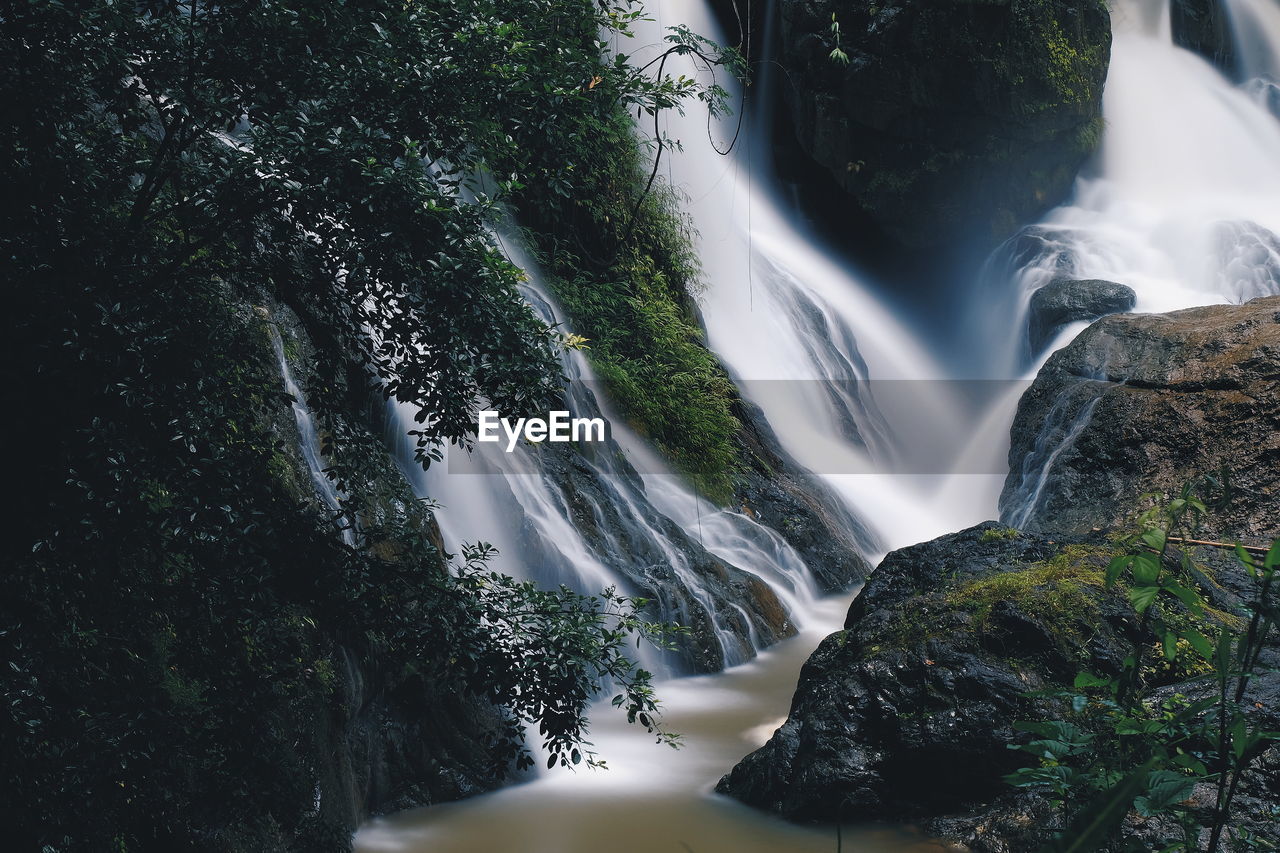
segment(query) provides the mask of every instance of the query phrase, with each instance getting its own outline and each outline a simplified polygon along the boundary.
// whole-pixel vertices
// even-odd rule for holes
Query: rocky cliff
[[[1050,535],[1082,535],[1094,527],[1115,527],[1131,514],[1145,491],[1174,491],[1191,476],[1228,468],[1235,491],[1231,502],[1207,522],[1206,534],[1257,538],[1276,536],[1280,501],[1280,297],[1268,297],[1240,305],[1209,306],[1159,315],[1115,315],[1101,319],[1051,357],[1021,400],[1011,433],[1010,472],[1000,502],[1003,521]]]
[[[785,72],[780,89],[800,146],[872,221],[906,246],[939,246],[964,237],[992,245],[1062,199],[1101,135],[1100,100],[1110,56],[1110,21],[1105,3],[1056,0],[1014,0],[922,2],[918,0],[782,0],[780,60]]]
[[[718,790],[756,807],[804,821],[892,820],[915,823],[931,835],[989,853],[1035,850],[1062,827],[1061,814],[1045,796],[1009,787],[1002,777],[1023,762],[1007,747],[1020,741],[1014,722],[1053,717],[1041,690],[1068,687],[1081,670],[1107,676],[1119,671],[1135,643],[1152,642],[1121,590],[1104,583],[1104,568],[1118,547],[1103,529],[1128,525],[1147,492],[1171,494],[1196,475],[1225,465],[1233,470],[1234,497],[1208,517],[1203,536],[1268,540],[1277,536],[1277,380],[1280,376],[1280,297],[1236,305],[1213,306],[1161,315],[1119,315],[1102,318],[1049,360],[1019,406],[1004,499],[1006,517],[1027,529],[992,522],[888,554],[850,608],[844,630],[825,639],[803,669],[788,719],[763,748],[744,758],[720,783]],[[1247,779],[1233,818],[1237,827],[1270,838],[1270,808],[1280,794],[1280,758],[1271,750]],[[1247,571],[1222,548],[1197,547],[1192,558],[1206,570],[1205,594],[1219,614],[1239,612],[1251,580]],[[1266,672],[1250,684],[1249,711],[1270,720],[1280,699],[1280,678]],[[1124,834],[1147,850],[1176,830],[1158,819],[1129,816]],[[1198,690],[1185,673],[1154,671],[1146,677],[1159,696]],[[1212,811],[1211,786],[1199,785],[1188,802],[1202,815]],[[1280,658],[1273,646],[1263,658]]]

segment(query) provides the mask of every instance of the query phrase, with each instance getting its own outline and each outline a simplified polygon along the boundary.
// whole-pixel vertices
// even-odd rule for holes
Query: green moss
[[[1077,133],[1077,144],[1082,150],[1089,151],[1096,149],[1101,142],[1106,125],[1105,119],[1099,116],[1081,126]]]
[[[1048,60],[1047,75],[1063,103],[1085,104],[1091,102],[1095,96],[1094,85],[1091,72],[1097,63],[1096,49],[1079,50],[1068,40],[1057,20],[1051,20],[1045,35],[1045,49]]]
[[[983,632],[991,630],[990,617],[997,605],[1007,601],[1013,603],[1022,614],[1041,623],[1068,655],[1082,655],[1099,615],[1099,597],[1104,593],[1106,560],[1111,552],[1107,549],[1090,546],[1066,546],[1050,560],[1013,568],[972,579],[959,579],[947,587],[916,596],[889,629],[872,651],[882,648],[907,648],[936,638],[943,639],[953,636],[957,630]],[[1017,531],[1006,528],[984,531],[983,541],[1010,539],[1019,535]],[[928,618],[917,618],[927,612]]]
[[[1016,539],[1020,534],[1018,530],[1011,528],[992,528],[984,530],[980,537],[980,541],[985,543],[987,542]]]
[[[1097,617],[1097,594],[1105,585],[1104,567],[1096,561],[1097,549],[1086,546],[1067,546],[1052,559],[1015,570],[997,573],[962,584],[946,593],[945,600],[949,605],[971,611],[980,626],[985,623],[995,605],[1004,601],[1012,601],[1024,614],[1061,629],[1061,633],[1068,635],[1077,633],[1079,623]]]
[[[567,120],[565,146],[540,145],[536,152],[556,154],[557,161],[532,169],[535,179],[519,200],[553,292],[566,311],[574,331],[586,339],[584,351],[628,425],[652,441],[669,461],[711,499],[722,504],[730,499],[736,474],[742,465],[735,437],[741,425],[731,412],[737,392],[708,347],[693,308],[701,277],[689,224],[679,213],[675,194],[660,181],[648,194],[643,192],[647,177],[645,159],[634,138],[630,116],[618,110],[604,116],[585,110]],[[564,177],[560,171],[566,159],[573,164],[571,179],[576,192],[570,203],[535,178],[551,183]]]

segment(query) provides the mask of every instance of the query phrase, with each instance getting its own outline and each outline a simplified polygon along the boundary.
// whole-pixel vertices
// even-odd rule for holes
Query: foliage
[[[1064,717],[1018,725],[1033,736],[1029,742],[1013,746],[1037,760],[1007,777],[1012,784],[1044,791],[1062,809],[1067,830],[1049,850],[1097,850],[1120,838],[1122,820],[1131,809],[1146,817],[1163,816],[1179,829],[1178,837],[1166,839],[1164,850],[1218,850],[1229,835],[1237,845],[1245,843],[1247,832],[1230,829],[1231,808],[1241,782],[1259,755],[1280,737],[1260,725],[1247,698],[1249,682],[1260,670],[1259,658],[1270,637],[1277,613],[1273,579],[1280,562],[1280,542],[1274,543],[1261,560],[1237,544],[1233,552],[1241,570],[1251,578],[1251,591],[1235,615],[1211,607],[1212,583],[1184,541],[1192,537],[1209,505],[1203,496],[1216,480],[1186,486],[1179,496],[1141,515],[1137,531],[1121,540],[1126,549],[1107,565],[1106,585],[1122,584],[1138,624],[1132,648],[1119,673],[1109,677],[1081,671],[1071,688],[1043,694],[1064,701]],[[1213,786],[1215,800],[1207,818],[1186,803],[1196,786],[1203,783]],[[1183,676],[1172,689],[1158,690],[1170,672]],[[1148,661],[1153,653],[1164,661]]]
[[[850,60],[848,55],[841,47],[841,43],[840,24],[834,11],[831,16],[830,32],[835,45],[830,52],[828,57],[833,63],[837,63],[841,65],[848,65]],[[870,13],[874,16],[875,13],[873,9]]]
[[[605,762],[585,747],[587,730],[586,707],[601,683],[617,685],[622,691],[613,697],[612,704],[623,709],[629,722],[642,724],[661,743],[677,746],[680,737],[661,728],[657,715],[658,706],[650,682],[651,675],[622,652],[629,641],[647,640],[660,648],[675,649],[671,636],[687,630],[650,622],[640,616],[648,601],[621,596],[611,587],[597,596],[584,596],[563,586],[553,591],[538,589],[533,583],[484,569],[494,550],[484,543],[464,549],[464,562],[456,571],[459,604],[472,610],[470,617],[459,622],[477,633],[456,645],[451,663],[500,706],[512,709],[509,743],[520,744],[519,722],[538,725],[549,767],[576,765],[585,759],[588,766],[604,767]],[[522,745],[516,758],[517,767],[528,767],[533,761]]]
[[[484,550],[468,552],[453,571],[430,540],[426,515],[405,495],[375,496],[389,471],[365,420],[374,389],[420,408],[419,459],[427,464],[445,442],[468,442],[478,405],[519,413],[541,407],[557,393],[556,331],[543,328],[517,294],[520,275],[487,236],[493,204],[506,194],[592,193],[606,177],[573,184],[576,155],[597,156],[599,140],[578,138],[584,115],[608,115],[621,156],[639,162],[618,110],[659,110],[716,92],[687,81],[600,60],[600,32],[625,28],[636,13],[631,3],[558,0],[344,3],[246,0],[17,3],[0,17],[2,176],[13,200],[0,214],[9,344],[2,394],[10,418],[9,492],[20,495],[4,546],[6,594],[0,602],[0,751],[6,756],[0,804],[17,848],[106,849],[260,848],[344,849],[349,818],[315,806],[315,791],[340,749],[352,657],[378,697],[483,695],[503,709],[498,763],[522,759],[521,723],[535,723],[556,761],[593,763],[583,711],[601,680],[619,687],[623,711],[662,740],[648,674],[621,654],[624,639],[666,637],[638,615],[643,601],[536,589],[483,571]],[[362,521],[358,548],[342,545],[299,471],[287,408],[256,304],[287,304],[317,347],[309,391],[347,516]],[[668,243],[645,236],[648,202],[630,168],[607,173],[641,213],[618,244],[648,242],[637,277],[656,290],[683,234],[654,227]],[[490,196],[467,177],[488,171]],[[672,48],[704,50],[682,33]],[[693,328],[680,312],[677,338]]]
[[[1003,528],[993,527],[983,531],[979,540],[985,543],[995,541],[1015,539],[1019,536],[1019,531],[1014,528]]]
[[[660,54],[641,67],[658,77],[649,84],[628,67],[626,53],[616,54],[612,64],[596,65],[584,89],[563,101],[555,121],[536,115],[518,127],[512,156],[495,162],[496,172],[518,172],[524,177],[513,198],[549,278],[549,284],[578,333],[592,342],[586,354],[625,419],[714,500],[727,501],[740,463],[734,439],[740,425],[731,412],[736,396],[731,382],[705,344],[692,304],[700,274],[687,222],[678,214],[675,193],[658,178],[662,156],[677,144],[662,134],[656,113],[695,93],[715,114],[727,110],[726,93],[716,81],[702,88],[683,76],[672,78],[664,69],[671,56],[689,56],[712,72],[743,73],[740,56],[714,47],[684,28],[674,28]],[[649,155],[638,148],[632,112],[654,117]],[[605,49],[594,32],[583,31],[579,36],[592,53]],[[628,88],[674,85],[678,88],[636,97]],[[558,152],[574,150],[575,158],[567,162]]]

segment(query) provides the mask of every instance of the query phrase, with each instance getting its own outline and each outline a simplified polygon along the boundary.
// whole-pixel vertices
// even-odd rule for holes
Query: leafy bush
[[[514,199],[550,278],[549,284],[579,333],[588,340],[585,352],[624,417],[713,500],[728,500],[740,462],[734,439],[740,427],[731,410],[737,392],[706,344],[692,304],[702,274],[692,248],[689,223],[679,214],[675,192],[658,178],[661,157],[677,144],[660,134],[655,116],[691,97],[701,98],[715,113],[727,109],[724,92],[716,83],[704,88],[687,78],[664,75],[665,57],[691,54],[713,71],[741,75],[744,68],[736,52],[717,48],[684,28],[672,28],[664,53],[647,64],[656,76],[650,78],[632,71],[624,54],[583,74],[588,84],[565,98],[555,121],[540,117],[519,125],[518,146],[499,168],[522,175]],[[649,155],[638,146],[632,112],[655,118],[654,137]],[[595,32],[582,31],[580,37],[592,57],[609,48]],[[557,152],[574,150],[571,163]]]
[[[1192,558],[1193,535],[1209,506],[1190,484],[1174,499],[1141,515],[1137,532],[1121,539],[1125,551],[1109,562],[1105,580],[1108,586],[1122,585],[1138,623],[1132,648],[1119,675],[1108,677],[1081,671],[1071,689],[1049,692],[1064,701],[1063,718],[1019,724],[1033,739],[1015,746],[1037,760],[1008,777],[1013,785],[1045,791],[1063,811],[1066,830],[1048,849],[1070,851],[1097,850],[1120,839],[1122,819],[1133,809],[1145,817],[1166,816],[1180,829],[1180,837],[1165,839],[1163,851],[1217,851],[1229,837],[1235,849],[1245,849],[1257,842],[1246,830],[1231,829],[1232,806],[1242,781],[1258,757],[1280,737],[1262,725],[1247,695],[1278,615],[1274,574],[1280,565],[1280,541],[1258,556],[1238,544],[1232,549],[1240,570],[1251,578],[1251,591],[1233,615],[1210,605],[1210,574]],[[1214,803],[1207,816],[1187,803],[1197,785],[1212,785]],[[1176,677],[1176,690],[1157,690]]]
[[[534,127],[576,126],[586,99],[665,109],[697,88],[601,63],[597,28],[624,26],[630,3],[571,0],[419,2],[89,1],[18,4],[0,16],[0,92],[8,108],[0,130],[0,172],[13,200],[0,213],[10,356],[0,392],[10,419],[11,536],[5,538],[6,594],[0,602],[1,812],[19,849],[346,848],[350,826],[317,809],[314,795],[340,737],[348,654],[376,676],[377,692],[486,696],[506,720],[494,772],[521,758],[520,723],[536,723],[555,760],[585,761],[583,709],[602,678],[619,685],[623,711],[660,737],[648,675],[620,653],[625,638],[664,636],[637,616],[642,601],[535,589],[483,571],[484,550],[468,552],[453,570],[431,541],[428,518],[409,496],[374,494],[392,476],[366,422],[374,389],[420,408],[419,457],[428,463],[444,442],[467,442],[479,404],[516,412],[542,406],[559,390],[554,336],[532,316],[516,291],[520,276],[486,236],[492,202],[462,178],[499,162],[518,164]],[[317,347],[309,389],[349,518],[362,519],[360,546],[345,547],[310,492],[294,450],[288,411],[261,321],[250,305],[287,304]],[[569,171],[580,144],[539,153]],[[531,178],[517,171],[496,181],[499,196]]]

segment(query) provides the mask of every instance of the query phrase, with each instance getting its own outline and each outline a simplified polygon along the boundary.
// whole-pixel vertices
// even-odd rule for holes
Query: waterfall
[[[966,406],[962,392],[916,338],[875,296],[867,278],[852,268],[792,208],[772,169],[768,111],[743,98],[740,85],[719,79],[747,112],[739,142],[727,156],[721,154],[737,134],[737,116],[709,122],[704,110],[666,115],[666,133],[681,145],[666,154],[671,181],[687,196],[686,207],[699,231],[697,243],[707,279],[702,308],[709,342],[747,398],[758,404],[787,452],[830,485],[858,517],[866,520],[884,547],[899,547],[980,521],[992,515],[1003,475],[1002,432],[987,433],[988,445],[956,453],[953,463],[970,460],[963,475],[946,465],[908,475],[897,472],[905,435],[931,428],[933,434],[914,438],[918,447],[955,442],[955,436],[975,434],[986,413]],[[663,0],[650,26],[637,28],[637,45],[661,44],[661,23],[677,20],[723,44],[725,39],[707,5]],[[769,104],[770,64],[764,62],[761,77],[752,88]],[[686,58],[677,72],[707,79],[707,72]],[[912,403],[893,411],[883,404],[886,395]],[[913,384],[913,393],[903,395],[904,382]],[[642,61],[650,58],[641,48],[635,55]],[[975,457],[995,461],[974,465]]]
[[[791,545],[744,513],[717,508],[702,500],[645,445],[593,390],[599,386],[583,353],[569,348],[560,362],[567,384],[565,407],[575,417],[607,416],[611,436],[602,448],[543,445],[516,453],[492,452],[476,455],[455,447],[447,448],[445,459],[424,471],[413,459],[414,406],[389,402],[389,436],[401,466],[417,494],[438,504],[435,513],[447,546],[456,550],[462,543],[488,541],[499,549],[495,567],[511,575],[545,584],[564,584],[587,593],[618,585],[656,599],[663,618],[692,627],[697,647],[693,664],[696,669],[719,669],[741,663],[794,628],[817,595],[811,572]],[[521,293],[542,321],[565,332],[570,329],[514,228],[504,227],[494,235],[508,259],[527,274]],[[768,623],[769,602],[759,596],[776,597],[788,615],[782,630]],[[682,668],[677,661],[645,661],[663,671]]]
[[[1068,343],[1084,324],[1067,325],[1041,354],[1029,352],[1025,331],[1030,294],[1056,277],[1108,279],[1134,288],[1139,312],[1248,299],[1280,287],[1280,127],[1272,111],[1279,110],[1280,15],[1273,0],[1227,0],[1245,78],[1238,84],[1172,41],[1167,0],[1113,0],[1114,43],[1103,108],[1106,124],[1100,150],[1078,177],[1072,198],[999,248],[973,286],[974,314],[956,317],[984,378],[1006,382],[978,399],[967,392],[955,366],[934,362],[924,331],[910,327],[878,300],[870,277],[849,264],[791,208],[769,162],[768,116],[749,99],[739,144],[722,157],[737,128],[737,117],[710,121],[701,107],[662,117],[663,131],[682,146],[665,154],[662,172],[681,193],[697,229],[706,287],[699,302],[709,341],[745,397],[757,404],[789,454],[825,480],[889,547],[914,543],[993,516],[1004,477],[1009,429],[1020,394],[1050,351]],[[372,823],[356,840],[362,851],[511,849],[560,851],[677,849],[830,850],[832,839],[771,821],[707,793],[718,776],[776,729],[805,653],[826,629],[839,627],[845,602],[815,600],[804,564],[778,535],[733,512],[711,512],[675,478],[653,473],[652,451],[615,421],[614,439],[629,467],[619,472],[603,457],[589,463],[647,535],[689,538],[727,563],[754,571],[777,591],[802,627],[801,635],[719,675],[663,681],[671,726],[692,735],[680,754],[661,753],[601,708],[592,739],[617,769],[604,777],[565,773],[462,804]],[[546,570],[522,541],[550,535],[556,514],[567,526],[556,546],[577,556],[563,563],[597,583],[615,574],[562,510],[538,510],[539,501],[556,501],[544,474],[431,481],[431,471],[420,492],[446,498],[439,517],[450,541],[493,534],[496,507],[528,521],[511,538],[503,567],[529,575]],[[1093,413],[1098,383],[1087,378],[1042,428],[1034,452],[1015,467],[1023,485],[1014,517],[1034,506],[1046,479]],[[636,26],[637,39],[617,48],[642,64],[663,49],[663,27],[678,23],[724,43],[707,4],[662,0],[649,5],[654,21]],[[946,462],[904,475],[905,435],[914,432],[917,445],[950,439]],[[533,271],[529,299],[550,323],[559,315]],[[707,70],[685,61],[668,63],[668,71],[706,78]],[[570,352],[565,373],[590,376],[585,360]],[[858,849],[906,850],[901,844],[857,841]],[[893,392],[898,383],[919,388],[905,405]],[[749,91],[768,90],[767,70]],[[721,77],[736,104],[743,92]],[[635,822],[637,809],[655,818]]]
[[[287,358],[281,334],[275,323],[268,322],[269,333],[286,394],[291,398],[291,408],[299,437],[299,450],[307,467],[317,494],[327,508],[333,512],[344,542],[349,545],[355,546],[355,532],[341,504],[341,500],[335,485],[325,472],[327,467],[323,460],[320,438],[304,394],[295,379]]]
[[[1116,281],[1135,289],[1139,312],[1160,312],[1207,304],[1237,302],[1280,292],[1280,128],[1273,96],[1280,52],[1280,8],[1271,0],[1227,0],[1244,82],[1234,82],[1203,58],[1173,43],[1166,0],[1117,0],[1113,7],[1114,43],[1102,110],[1106,124],[1100,150],[1076,182],[1072,199],[1005,244],[986,267],[981,299],[996,323],[1025,330],[1031,292],[1058,276]],[[1025,338],[1005,347],[1001,357],[1007,370],[1033,372],[1051,351],[1069,341],[1085,324],[1076,323],[1063,330],[1047,351],[1036,357],[1025,349]],[[1048,470],[1024,459],[1022,503],[1005,507],[1009,519],[1025,517]],[[1050,462],[1058,453],[1042,447],[1031,455]]]
[[[1272,83],[1280,23],[1280,10],[1269,0],[1230,0],[1227,5],[1237,32],[1246,82],[1236,85],[1203,58],[1172,43],[1165,0],[1117,0],[1113,10],[1114,44],[1104,98],[1105,129],[1100,151],[1078,180],[1072,201],[1051,212],[1035,230],[1019,236],[1025,252],[1028,234],[1044,243],[1041,251],[1023,261],[1014,290],[1023,319],[1029,292],[1057,275],[1117,281],[1137,291],[1137,311],[1164,311],[1204,304],[1240,301],[1280,291],[1280,157],[1280,124],[1257,93]],[[996,275],[993,287],[1006,286]]]

